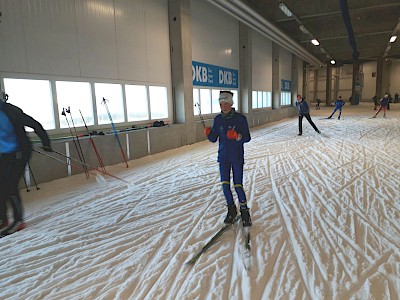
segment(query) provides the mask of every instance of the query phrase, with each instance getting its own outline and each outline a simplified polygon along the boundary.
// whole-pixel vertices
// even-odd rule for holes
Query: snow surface
[[[373,114],[372,103],[355,106],[345,105],[342,119],[323,120],[334,108],[328,107],[311,111],[312,118],[323,133],[318,136],[304,118],[302,137],[297,136],[297,117],[252,129],[252,139],[245,147],[244,183],[253,220],[251,230],[251,259],[245,256],[241,225],[237,224],[223,234],[216,244],[209,248],[193,266],[185,264],[221,227],[226,211],[216,160],[217,145],[206,141],[131,161],[128,169],[122,164],[107,167],[107,171],[126,180],[129,184],[107,176],[85,178],[84,174],[40,184],[40,190],[22,191],[28,227],[24,230],[0,240],[0,299],[400,299],[400,104],[393,104],[387,118],[369,119]]]

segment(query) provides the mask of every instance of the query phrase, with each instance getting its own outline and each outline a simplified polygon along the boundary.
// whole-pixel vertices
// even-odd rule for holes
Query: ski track
[[[0,240],[0,285],[0,299],[272,299],[400,299],[400,194],[399,190],[400,166],[400,106],[394,105],[387,118],[368,119],[371,112],[355,107],[346,107],[343,120],[317,120],[329,111],[322,109],[313,118],[323,134],[317,135],[305,121],[303,136],[297,137],[297,117],[253,128],[251,142],[245,145],[244,185],[252,215],[250,260],[245,258],[244,239],[239,222],[230,229],[191,266],[184,264],[220,229],[226,210],[216,158],[218,145],[206,141],[131,161],[127,170],[123,164],[107,167],[107,171],[128,180],[129,185],[105,176],[106,181],[98,182],[92,177],[83,180],[82,174],[41,184],[41,190],[21,193],[26,206],[27,229]],[[246,270],[245,265],[249,260],[251,269]]]

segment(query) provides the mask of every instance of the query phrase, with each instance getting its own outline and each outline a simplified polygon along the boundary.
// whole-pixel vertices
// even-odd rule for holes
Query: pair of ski
[[[200,251],[191,258],[186,264],[188,264],[193,265],[207,249],[211,247],[218,239],[222,234],[230,228],[238,221],[242,218],[241,217],[240,215],[236,217],[232,223],[224,225],[206,244],[202,247]],[[243,227],[243,231],[245,240],[245,245],[244,245],[247,252],[250,253],[250,234],[249,227]]]

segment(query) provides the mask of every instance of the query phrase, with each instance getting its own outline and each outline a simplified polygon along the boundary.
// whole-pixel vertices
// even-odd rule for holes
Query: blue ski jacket
[[[339,100],[335,100],[334,105],[335,103],[335,109],[339,109],[343,107],[341,106],[344,106],[345,104],[346,103],[342,100],[337,99]]]
[[[295,104],[299,112],[299,115],[303,115],[308,114],[310,110],[308,105],[307,102],[302,99],[301,101],[296,101]]]
[[[380,101],[380,105],[383,106],[387,107],[385,106],[387,106],[389,102],[389,98],[384,98],[386,97],[382,98]]]
[[[13,128],[13,131],[8,131],[7,135],[7,139],[2,139],[6,143],[14,143],[16,138],[17,148],[13,148],[14,151],[8,152],[9,153],[19,151],[31,151],[32,146],[28,136],[27,135],[25,130],[25,126],[32,128],[35,132],[40,138],[42,142],[43,146],[50,147],[50,140],[46,132],[40,123],[28,115],[27,115],[19,108],[11,104],[0,101],[0,111],[6,115]],[[10,135],[14,134],[14,137],[10,136]],[[13,147],[11,144],[9,146]]]
[[[222,114],[217,115],[214,119],[212,128],[211,132],[208,136],[209,141],[216,142],[219,138],[218,162],[228,162],[232,163],[239,162],[244,163],[244,143],[249,142],[251,139],[247,119],[242,113],[235,112],[231,118],[224,118]],[[233,129],[237,131],[242,137],[239,141],[227,139],[226,134],[229,129]]]

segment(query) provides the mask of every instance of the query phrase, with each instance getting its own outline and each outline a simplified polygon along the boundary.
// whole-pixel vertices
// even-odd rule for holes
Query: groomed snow
[[[251,231],[251,262],[244,260],[243,238],[240,224],[231,228],[192,266],[184,264],[221,228],[226,209],[219,180],[218,165],[216,161],[217,145],[206,141],[132,161],[128,169],[122,164],[107,167],[107,171],[128,181],[129,185],[110,177],[91,176],[87,181],[84,174],[40,184],[40,190],[22,191],[28,227],[24,230],[0,240],[0,299],[285,299],[400,299],[400,104],[393,104],[386,120],[381,112],[377,119],[371,119],[373,103],[350,106],[347,102],[342,120],[321,118],[329,115],[334,107],[323,107],[319,111],[312,109],[311,116],[323,134],[319,136],[303,119],[303,136],[297,137],[297,117],[251,129],[252,139],[245,147],[244,183],[253,220]],[[250,263],[250,270],[245,269],[245,263]]]

